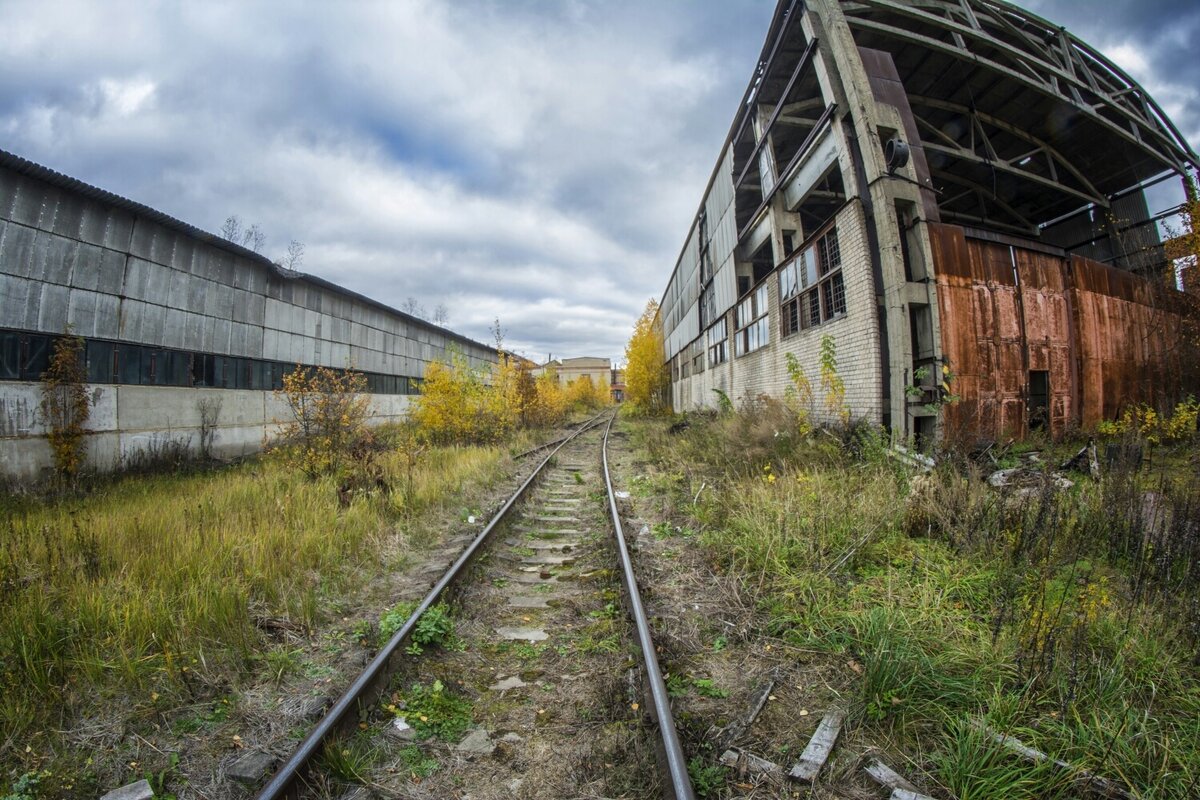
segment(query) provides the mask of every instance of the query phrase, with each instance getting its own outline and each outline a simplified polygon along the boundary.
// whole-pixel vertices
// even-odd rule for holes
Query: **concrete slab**
[[[525,609],[547,609],[551,607],[549,600],[545,597],[535,596],[510,596],[507,600],[509,607]]]
[[[113,790],[101,796],[100,800],[152,800],[154,793],[148,781],[144,779],[143,780]]]
[[[496,629],[496,633],[504,639],[509,640],[518,640],[532,642],[544,641],[549,638],[548,634],[543,630],[535,628],[521,627],[510,627],[504,626]]]

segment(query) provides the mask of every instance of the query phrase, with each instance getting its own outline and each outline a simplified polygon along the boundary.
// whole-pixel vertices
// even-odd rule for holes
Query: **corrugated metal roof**
[[[284,268],[262,255],[145,205],[87,183],[7,151],[0,149],[0,166],[83,196],[124,210],[179,232],[213,247],[222,249],[268,268],[284,280],[297,280],[330,290],[431,330],[435,330],[457,341],[491,351],[495,348],[406,313],[317,276]]]

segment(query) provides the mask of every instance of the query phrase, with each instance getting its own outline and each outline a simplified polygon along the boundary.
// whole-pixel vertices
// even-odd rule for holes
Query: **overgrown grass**
[[[960,798],[1076,796],[1079,769],[1122,782],[1146,798],[1194,798],[1200,781],[1200,524],[1200,483],[1191,469],[1163,474],[1112,469],[1099,482],[1074,474],[1075,487],[1063,490],[1044,480],[1024,491],[991,489],[974,466],[961,458],[927,476],[914,474],[883,456],[878,439],[864,430],[800,436],[788,431],[787,409],[769,404],[719,416],[689,418],[687,429],[645,422],[635,427],[635,441],[652,456],[657,468],[634,486],[641,494],[665,497],[671,527],[695,528],[712,566],[744,581],[770,619],[770,632],[796,645],[828,653],[850,668],[851,721],[883,746],[897,746],[928,772],[923,780]],[[1071,764],[1074,772],[1024,762],[983,736],[970,721],[979,719]]]
[[[5,531],[0,547],[0,731],[0,766],[17,770],[61,745],[52,731],[69,730],[79,717],[107,718],[171,707],[172,703],[207,699],[207,686],[227,685],[262,664],[267,641],[255,620],[284,617],[293,625],[312,626],[378,563],[379,553],[402,553],[422,537],[419,512],[440,506],[466,486],[491,482],[501,475],[503,454],[497,448],[444,447],[424,453],[405,504],[383,491],[340,504],[334,478],[311,480],[269,458],[209,472],[128,477],[96,485],[89,494],[48,498],[9,495],[0,499],[0,515]],[[399,454],[386,451],[379,456],[384,474],[399,479],[406,469]],[[292,665],[266,659],[273,677],[281,677]]]

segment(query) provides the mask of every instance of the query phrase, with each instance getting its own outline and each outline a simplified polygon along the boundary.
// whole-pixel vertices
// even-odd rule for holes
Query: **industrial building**
[[[1023,436],[1040,427],[1054,436],[1116,416],[1128,402],[1168,403],[1196,386],[1196,299],[1176,291],[1145,190],[1162,181],[1179,181],[1199,163],[1196,154],[1154,100],[1118,66],[1060,27],[1011,4],[994,0],[782,0],[660,304],[659,314],[676,410],[714,406],[720,391],[738,402],[761,395],[782,396],[789,384],[786,356],[793,353],[818,391],[820,342],[832,339],[850,414],[886,426],[899,437],[951,433],[983,439]]]
[[[257,451],[289,412],[273,391],[296,365],[355,369],[366,374],[375,422],[402,416],[430,361],[444,358],[449,347],[460,349],[476,367],[496,362],[495,349],[309,275],[286,270],[258,254],[153,210],[0,150],[0,461],[5,478],[34,479],[52,463],[40,412],[41,384],[54,339],[68,331],[85,339],[88,388],[92,402],[87,447],[88,465],[101,470],[167,447],[199,448],[202,409],[213,416],[212,452],[227,457]]]
[[[607,357],[583,357],[552,359],[530,371],[532,376],[537,377],[547,373],[553,375],[559,385],[565,386],[582,377],[588,378],[594,385],[608,387],[612,402],[623,402],[625,388],[624,373],[622,369],[614,367]]]

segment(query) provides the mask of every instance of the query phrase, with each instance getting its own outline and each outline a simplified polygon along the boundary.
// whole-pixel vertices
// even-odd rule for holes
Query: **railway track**
[[[668,797],[691,800],[693,794],[621,523],[619,508],[608,469],[607,442],[613,416],[603,414],[551,445],[539,465],[434,583],[411,614],[260,791],[256,798],[369,796],[417,798]],[[453,621],[453,636],[418,655],[411,642],[424,617]]]

